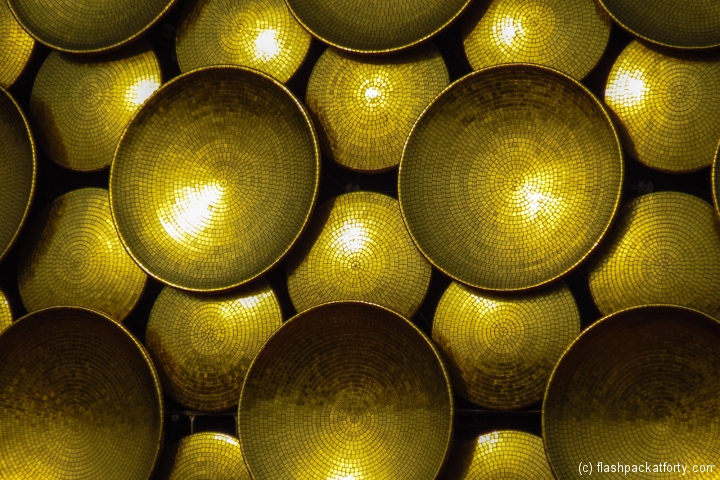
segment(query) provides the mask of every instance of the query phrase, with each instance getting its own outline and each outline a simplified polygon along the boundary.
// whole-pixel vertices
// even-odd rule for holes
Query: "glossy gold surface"
[[[648,46],[635,40],[621,53],[611,71],[606,85],[605,102],[615,113],[623,125],[628,149],[633,156],[649,167],[673,173],[690,172],[711,165],[720,137],[720,54],[707,52],[685,52],[681,54]]]
[[[0,1],[0,87],[7,88],[13,84],[23,72],[30,59],[35,43],[34,39],[25,32],[13,16],[5,1]]]
[[[282,83],[287,82],[302,64],[310,47],[311,36],[295,19],[283,0],[200,0],[186,4],[182,23],[177,32],[176,49],[179,66],[183,72],[202,67],[214,65],[237,65],[253,68],[272,76]]]
[[[55,306],[72,306],[89,308],[103,313],[120,322],[130,313],[142,294],[147,276],[133,261],[122,246],[112,221],[107,190],[96,188],[84,188],[63,195],[47,206],[31,224],[20,252],[18,268],[18,285],[23,302],[28,312]]]
[[[203,432],[193,434],[182,439],[179,443],[164,451],[161,462],[161,466],[154,480],[252,480],[243,459],[242,451],[238,439],[225,434],[213,432]]]
[[[165,392],[184,406],[200,411],[224,411],[237,405],[243,380],[252,360],[263,344],[282,323],[282,313],[276,295],[266,280],[261,280],[249,287],[223,296],[201,296],[166,287],[156,301],[149,318],[146,335],[146,346],[158,369]]]
[[[459,16],[469,4],[471,0],[384,0],[382,2],[350,0],[285,0],[292,12],[302,25],[315,36],[326,43],[345,50],[361,53],[377,53],[394,51],[414,45],[436,34]]]
[[[486,480],[490,479],[517,480],[555,480],[554,476],[546,458],[542,439],[534,435],[518,431],[502,430],[485,434],[470,442],[458,441],[454,443],[453,452],[443,473],[439,478],[443,480]]]
[[[95,312],[76,308],[53,308],[33,313],[17,321],[0,335],[0,425],[0,459],[3,479],[148,480],[159,453],[163,435],[163,408],[160,384],[149,357],[140,343],[121,325]]]
[[[123,131],[132,117],[146,100],[159,88],[162,82],[161,70],[156,55],[148,42],[141,40],[116,52],[92,57],[71,55],[53,51],[44,62],[35,80],[30,101],[30,119],[34,126],[39,147],[56,162],[67,168],[82,171],[93,171],[107,168],[111,163],[115,149]]]
[[[510,409],[523,407],[541,400],[553,367],[567,347],[580,334],[580,315],[574,298],[563,281],[541,290],[517,295],[495,295],[453,282],[441,298],[434,317],[432,336],[440,348],[449,370],[455,390],[465,398],[483,407],[497,409]]]
[[[634,306],[663,303],[680,305],[696,309],[716,318],[720,318],[720,224],[711,205],[697,197],[683,193],[666,191],[641,196],[624,207],[607,241],[588,265],[590,290],[598,308],[605,315]]]
[[[473,4],[463,21],[463,38],[465,51],[472,68],[476,70],[505,63],[534,63],[554,68],[580,80],[591,71],[600,59],[608,43],[611,23],[610,17],[595,0],[479,0]]]
[[[413,125],[423,111],[430,103],[449,83],[448,71],[441,54],[431,42],[411,50],[393,55],[368,57],[348,53],[332,48],[326,50],[316,64],[308,83],[306,103],[318,126],[324,152],[340,164],[353,170],[368,172],[384,171],[397,166],[401,159],[403,147]]]
[[[10,307],[9,303],[4,293],[0,289],[0,333],[6,328],[10,326],[13,321],[12,313]]]
[[[410,322],[388,310],[368,304],[351,302],[326,304],[304,312],[285,323],[267,342],[253,362],[243,387],[239,408],[238,428],[247,464],[254,478],[281,480],[353,479],[374,480],[400,479],[431,480],[438,474],[448,450],[452,431],[453,399],[447,373],[432,343]]]
[[[720,173],[718,170],[720,167],[720,143],[712,165],[711,172],[711,185],[713,202],[715,211],[720,218]]]
[[[30,35],[40,42],[56,50],[77,53],[96,53],[118,47],[133,40],[150,28],[173,4],[176,0],[145,0],[138,2],[122,0],[6,0],[17,20]]]
[[[718,367],[720,347],[720,322],[696,311],[672,306],[651,306],[623,311],[602,319],[584,331],[567,351],[554,370],[546,393],[543,410],[543,433],[548,459],[558,479],[577,478],[579,462],[593,462],[595,477],[601,478],[680,479],[683,472],[652,469],[678,463],[690,466],[712,464],[720,438],[720,371]],[[596,461],[610,464],[650,465],[650,472],[598,473]],[[716,466],[712,473],[692,474],[693,478],[716,479],[718,474]]]
[[[297,311],[301,312],[314,306],[333,301],[361,300],[383,306],[409,318],[417,312],[428,290],[432,268],[416,247],[406,230],[397,200],[382,194],[371,192],[355,192],[342,195],[326,202],[317,209],[307,231],[287,261],[287,270],[289,294]]]
[[[405,148],[399,174],[399,198],[404,218],[411,234],[425,256],[442,271],[460,282],[490,290],[519,290],[547,283],[570,271],[594,249],[609,227],[619,204],[623,174],[622,154],[615,130],[601,103],[576,81],[553,70],[533,65],[505,65],[475,72],[457,81],[436,98],[414,127]]]
[[[140,110],[130,123],[118,146],[111,169],[110,188],[111,208],[121,239],[131,255],[147,272],[166,284],[193,291],[215,291],[228,289],[255,279],[283,258],[305,227],[315,201],[319,180],[319,150],[313,126],[303,107],[288,90],[271,78],[253,70],[228,66],[205,68],[181,75],[161,88]]]

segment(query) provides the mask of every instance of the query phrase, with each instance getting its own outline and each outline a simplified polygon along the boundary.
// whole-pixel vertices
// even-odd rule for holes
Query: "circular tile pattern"
[[[42,150],[56,162],[67,168],[82,171],[93,171],[107,168],[112,161],[115,149],[123,131],[134,114],[141,106],[162,84],[162,76],[158,60],[149,43],[143,40],[121,50],[100,56],[82,57],[56,52],[52,52],[44,62],[35,80],[30,101],[30,119],[34,125],[38,144]]]
[[[622,311],[601,320],[584,331],[567,351],[554,370],[545,397],[542,422],[547,456],[557,478],[576,478],[580,462],[592,461],[597,475],[597,461],[607,464],[649,464],[651,468],[677,462],[706,463],[716,454],[720,436],[720,371],[717,367],[720,361],[720,323],[698,312],[680,307],[652,306]],[[678,478],[677,470],[673,473],[665,471],[628,473],[628,478]],[[707,474],[701,478],[711,478],[716,474]]]
[[[120,236],[131,255],[148,273],[169,285],[196,291],[216,291],[238,286],[259,276],[283,258],[305,227],[315,202],[319,180],[319,147],[311,121],[299,101],[278,82],[256,71],[238,67],[225,66],[200,69],[180,76],[164,86],[147,101],[130,123],[120,142],[111,168],[110,189],[111,206]]]
[[[0,29],[3,33],[0,36],[0,87],[7,88],[13,84],[23,72],[29,61],[35,45],[34,39],[25,32],[13,16],[5,1],[0,2]]]
[[[12,324],[13,320],[12,314],[9,303],[4,293],[0,290],[0,333],[6,328]]]
[[[285,0],[292,12],[304,27],[321,40],[331,45],[347,50],[362,53],[377,53],[394,51],[414,45],[436,34],[457,18],[469,4],[471,0],[386,0],[382,2],[355,0]]]
[[[287,82],[301,65],[310,47],[311,36],[294,18],[283,0],[200,0],[188,3],[182,16],[184,20],[177,32],[176,45],[178,64],[183,72],[202,67],[214,65],[236,65],[250,67],[272,76],[282,83]]]
[[[65,194],[54,201],[32,222],[20,255],[18,266],[18,285],[25,308],[30,312],[54,306],[67,306],[84,307],[101,312],[118,321],[122,321],[131,311],[141,296],[146,282],[146,275],[133,261],[122,246],[112,220],[107,189],[85,188]]]
[[[77,308],[53,308],[33,313],[18,320],[0,335],[0,429],[4,432],[0,439],[0,453],[4,475],[13,478],[63,478],[77,480],[147,480],[152,472],[161,446],[163,434],[163,408],[160,384],[149,357],[139,342],[121,325],[95,312]]]
[[[652,168],[673,173],[694,171],[709,166],[712,162],[720,137],[720,54],[707,52],[684,52],[682,56],[634,41],[619,56],[608,77],[605,94],[605,102],[617,115],[623,125],[628,147],[632,155],[644,164]]]
[[[408,51],[392,55],[371,57],[348,53],[332,48],[326,50],[315,65],[307,87],[306,104],[320,126],[323,151],[341,165],[354,170],[366,172],[384,171],[397,166],[402,156],[403,147],[413,125],[425,108],[449,83],[448,71],[440,53],[432,42]]]
[[[619,205],[623,175],[622,153],[612,122],[599,101],[577,81],[556,71],[534,65],[504,65],[475,72],[457,81],[436,98],[416,124],[406,144],[399,171],[399,198],[403,215],[411,235],[427,258],[442,271],[460,282],[490,290],[519,290],[547,283],[570,271],[594,249],[609,227]]]
[[[323,204],[316,211],[307,232],[288,259],[287,268],[289,294],[297,311],[301,312],[314,306],[333,301],[361,300],[383,306],[409,318],[417,312],[428,290],[432,268],[415,246],[404,225],[397,200],[382,194],[370,192],[355,192],[342,195]]]
[[[574,298],[563,281],[542,290],[520,295],[495,295],[453,282],[442,297],[435,314],[432,336],[441,349],[449,369],[455,390],[470,401],[487,408],[500,409],[520,408],[541,400],[554,365],[565,350],[580,332],[580,315]]]
[[[158,369],[163,386],[168,395],[186,407],[203,411],[224,411],[237,405],[243,380],[252,360],[265,342],[282,323],[282,313],[276,296],[267,281],[261,280],[257,284],[233,293],[220,296],[201,296],[166,287],[159,296],[151,312],[146,333],[146,346]]]
[[[225,434],[212,432],[203,432],[193,434],[184,438],[170,449],[165,451],[161,462],[161,466],[156,476],[157,480],[252,480],[243,459],[242,451],[238,439]]]
[[[720,319],[720,224],[711,205],[696,197],[683,193],[666,191],[641,196],[624,207],[606,242],[588,266],[590,290],[598,308],[605,315],[630,307],[651,304],[676,304],[696,309]]]
[[[581,79],[590,72],[600,59],[608,43],[611,21],[605,11],[593,0],[482,0],[473,4],[463,23],[463,34],[465,53],[474,70],[505,63],[530,63],[543,65],[557,69],[577,79]]]
[[[452,392],[446,372],[432,343],[410,322],[388,310],[368,304],[351,302],[326,304],[304,312],[285,323],[268,341],[254,360],[244,384],[239,407],[238,429],[247,464],[254,478],[270,478],[279,480],[342,479],[384,479],[397,478],[423,480],[435,479],[443,464],[451,439],[453,408]]]

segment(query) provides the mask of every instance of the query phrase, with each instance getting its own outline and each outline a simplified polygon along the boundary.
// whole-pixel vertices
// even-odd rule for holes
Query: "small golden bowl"
[[[212,432],[202,432],[187,436],[163,452],[159,468],[154,478],[158,480],[253,480],[244,462],[239,440],[235,437],[220,433]]]

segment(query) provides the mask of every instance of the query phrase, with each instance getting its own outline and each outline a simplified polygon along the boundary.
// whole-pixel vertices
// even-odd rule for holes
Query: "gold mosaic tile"
[[[35,45],[34,39],[26,33],[13,16],[5,1],[0,3],[0,49],[0,87],[7,88],[13,84],[23,72],[29,61]]]
[[[12,314],[9,303],[4,293],[0,290],[0,333],[6,328],[12,324],[13,320]]]
[[[241,447],[237,438],[225,434],[213,432],[202,432],[193,434],[184,438],[177,444],[163,452],[161,467],[156,475],[154,480],[252,480],[243,459]]]

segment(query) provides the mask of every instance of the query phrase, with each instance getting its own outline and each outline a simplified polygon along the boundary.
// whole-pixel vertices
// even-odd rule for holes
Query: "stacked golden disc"
[[[6,296],[4,292],[0,291],[0,333],[6,328],[12,324],[13,320],[11,309]]]
[[[35,45],[34,39],[26,33],[13,16],[5,1],[0,1],[0,38],[0,87],[7,88],[14,84],[23,72],[29,61]]]
[[[225,434],[213,432],[202,432],[193,434],[184,438],[174,447],[164,452],[160,468],[155,478],[159,480],[252,480],[243,459],[241,447],[238,439]]]

